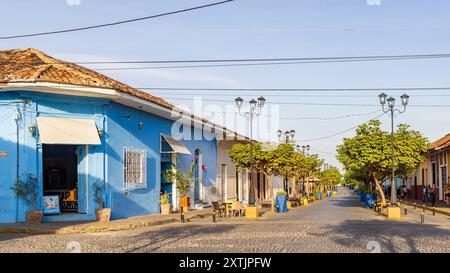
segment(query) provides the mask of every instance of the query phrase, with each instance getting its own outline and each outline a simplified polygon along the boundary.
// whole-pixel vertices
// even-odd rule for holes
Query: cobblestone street
[[[349,191],[342,189],[334,198],[314,203],[307,207],[295,208],[284,214],[268,213],[260,220],[226,219],[213,223],[210,217],[196,220],[185,224],[178,223],[135,230],[100,233],[63,235],[36,235],[0,234],[0,252],[70,252],[79,245],[81,252],[369,252],[373,251],[390,252],[450,252],[450,220],[447,216],[426,214],[426,224],[420,224],[420,211],[409,208],[408,215],[403,217],[401,221],[389,221],[372,210],[363,208],[356,195]]]

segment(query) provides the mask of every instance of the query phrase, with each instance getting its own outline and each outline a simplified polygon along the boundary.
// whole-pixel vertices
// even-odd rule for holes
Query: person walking
[[[435,207],[437,195],[437,189],[435,185],[433,185],[431,189],[431,190],[430,194],[432,207]]]
[[[423,200],[423,204],[426,205],[428,197],[428,187],[426,186],[425,185],[422,189],[422,194],[423,194],[422,198]]]

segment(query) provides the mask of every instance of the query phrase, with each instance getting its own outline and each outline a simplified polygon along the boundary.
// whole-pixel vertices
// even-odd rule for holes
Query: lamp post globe
[[[386,103],[387,95],[385,93],[381,93],[379,96],[379,101],[381,105],[385,105]]]

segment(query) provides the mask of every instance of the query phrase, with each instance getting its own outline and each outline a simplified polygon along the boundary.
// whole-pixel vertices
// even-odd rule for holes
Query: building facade
[[[425,155],[425,159],[418,167],[410,182],[412,188],[416,188],[416,192],[413,192],[415,199],[422,199],[422,188],[428,186],[435,186],[438,190],[437,200],[444,200],[445,196],[444,197],[445,188],[448,187],[449,176],[448,169],[448,165],[450,153],[450,134],[447,135],[431,143],[429,151]]]
[[[185,113],[174,117],[174,111],[179,114],[183,112],[163,100],[111,79],[94,71],[52,58],[34,49],[0,51],[0,123],[2,127],[0,131],[0,222],[18,222],[25,220],[25,212],[30,209],[23,201],[16,197],[11,188],[16,180],[32,176],[38,180],[37,208],[43,209],[48,196],[59,198],[61,213],[43,216],[45,221],[91,220],[95,218],[94,210],[98,207],[94,199],[93,184],[106,182],[105,195],[106,207],[111,208],[112,219],[141,215],[159,213],[161,193],[167,192],[174,207],[178,207],[178,198],[175,184],[160,177],[164,169],[174,165],[186,171],[194,166],[195,182],[189,193],[192,208],[200,207],[220,198],[217,185],[218,161],[217,135],[234,133],[225,128]]]

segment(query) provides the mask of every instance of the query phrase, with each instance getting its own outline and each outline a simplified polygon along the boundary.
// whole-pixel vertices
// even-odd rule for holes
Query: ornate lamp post
[[[380,104],[382,105],[382,109],[384,113],[390,113],[391,119],[391,147],[392,155],[391,153],[392,159],[391,188],[391,196],[390,200],[391,206],[397,205],[397,197],[396,193],[397,193],[395,182],[395,165],[394,161],[395,157],[394,144],[394,112],[403,113],[406,111],[406,106],[408,105],[409,97],[407,94],[403,94],[400,98],[404,109],[400,110],[395,108],[395,98],[391,97],[387,98],[388,96],[384,93],[380,93],[379,98]],[[387,109],[385,107],[387,101]]]
[[[293,129],[289,130],[291,131],[287,131],[283,133],[281,130],[277,130],[277,135],[278,137],[280,142],[283,142],[287,144],[287,143],[295,141],[294,140],[295,134],[295,130]]]
[[[283,143],[287,144],[294,141],[295,134],[295,130],[293,129],[289,130],[291,131],[285,131],[284,134],[281,130],[277,130],[277,135],[279,139],[280,142],[285,142]],[[288,191],[288,175],[286,174],[284,181],[284,189],[287,193]]]
[[[250,181],[249,200],[249,204],[253,205],[255,202],[254,186],[253,163],[253,118],[258,116],[262,113],[262,109],[265,104],[265,98],[261,96],[257,100],[253,99],[249,101],[249,111],[245,112],[241,112],[242,106],[244,101],[240,96],[235,99],[236,106],[239,111],[239,115],[244,116],[249,119],[250,131]]]

